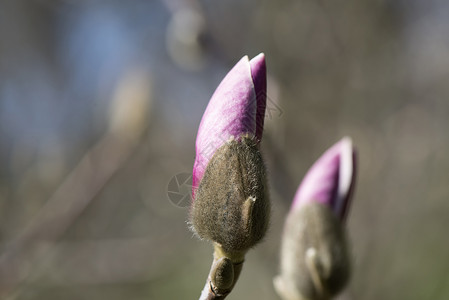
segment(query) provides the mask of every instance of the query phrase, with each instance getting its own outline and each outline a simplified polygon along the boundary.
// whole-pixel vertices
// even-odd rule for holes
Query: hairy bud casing
[[[200,238],[216,242],[227,252],[243,252],[256,245],[264,236],[268,227],[270,210],[270,206],[267,187],[265,166],[256,140],[244,134],[239,140],[231,139],[218,149],[209,162],[198,188],[191,210],[191,223],[194,231]]]
[[[350,276],[350,261],[344,229],[341,222],[328,206],[317,202],[313,202],[302,205],[290,212],[285,224],[281,253],[281,267],[280,274],[274,281],[276,289],[283,299],[294,300],[326,300],[337,294],[345,285],[348,281]]]

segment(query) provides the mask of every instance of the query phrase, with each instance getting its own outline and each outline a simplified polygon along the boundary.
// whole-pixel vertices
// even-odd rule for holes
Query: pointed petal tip
[[[355,151],[355,149],[353,143],[352,138],[348,136],[344,136],[338,143],[336,143],[341,145],[341,152],[344,156],[347,153],[354,153]]]
[[[262,52],[260,53],[251,59],[250,62],[254,64],[261,63],[265,63],[265,54]]]
[[[352,141],[349,137],[344,137],[340,142],[340,147],[339,156],[340,160],[339,171],[338,190],[337,191],[336,200],[334,203],[334,210],[338,216],[344,217],[350,200],[351,192],[354,180],[354,157],[355,153],[353,148]]]
[[[262,72],[266,73],[266,64],[265,57],[264,53],[260,53],[249,61],[251,68],[251,72],[254,78],[257,73]]]
[[[339,217],[343,220],[345,220],[348,212],[353,193],[356,174],[356,164],[357,152],[353,145],[351,138],[346,137],[341,140],[340,160],[339,177],[339,183],[337,197],[336,202],[335,200],[334,210]]]
[[[343,220],[347,212],[354,184],[355,170],[355,152],[351,138],[346,136],[329,148],[313,165],[306,174],[295,196],[292,207],[293,208],[299,207],[303,204],[313,202],[319,202],[330,206],[337,215]]]
[[[233,67],[228,73],[225,77],[229,75],[230,73],[232,74],[236,68],[237,69],[242,68],[242,64],[246,66],[246,65],[250,64],[250,60],[248,56],[249,55],[245,55],[239,60],[237,62]]]
[[[345,147],[349,147],[352,148],[352,143],[353,145],[351,137],[347,136],[344,136],[340,141],[341,143],[345,145]]]
[[[256,131],[256,137],[261,140],[263,133],[264,120],[265,116],[267,96],[266,97],[267,83],[267,76],[265,56],[264,53],[261,53],[251,59],[250,64],[252,81],[253,81],[257,104]]]

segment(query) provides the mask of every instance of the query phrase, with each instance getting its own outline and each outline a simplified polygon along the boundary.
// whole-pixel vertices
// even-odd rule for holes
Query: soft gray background
[[[5,299],[197,299],[212,261],[211,246],[194,238],[186,225],[188,210],[183,201],[178,207],[169,201],[166,188],[174,175],[192,172],[196,131],[209,98],[224,75],[242,56],[265,52],[269,72],[268,111],[262,147],[269,169],[273,214],[271,228],[264,243],[249,253],[240,279],[229,299],[277,299],[270,282],[277,272],[279,243],[284,218],[292,197],[305,172],[320,154],[343,136],[350,135],[359,151],[359,177],[348,224],[355,269],[349,288],[338,299],[445,299],[449,297],[449,154],[449,6],[446,1],[352,0],[215,1],[149,0],[108,1],[94,0],[1,0],[0,5],[0,298]]]

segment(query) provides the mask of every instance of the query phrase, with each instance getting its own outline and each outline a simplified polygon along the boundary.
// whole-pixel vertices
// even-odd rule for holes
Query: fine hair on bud
[[[268,227],[270,208],[266,178],[266,169],[257,142],[254,138],[245,135],[237,139],[231,139],[217,150],[209,162],[198,188],[191,210],[191,222],[193,230],[200,238],[212,241],[221,245],[224,250],[230,252],[247,250],[259,242],[264,236]]]
[[[314,202],[306,204],[291,211],[286,221],[281,253],[281,274],[275,281],[276,289],[281,293],[288,294],[287,299],[295,300],[299,299],[322,300],[329,299],[343,289],[350,277],[350,261],[344,229],[340,221],[328,206]]]

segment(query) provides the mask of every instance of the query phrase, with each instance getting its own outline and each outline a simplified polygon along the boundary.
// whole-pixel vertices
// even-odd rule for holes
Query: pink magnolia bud
[[[231,138],[238,139],[245,134],[255,138],[258,143],[261,140],[262,136],[266,104],[266,74],[265,55],[262,53],[249,61],[247,56],[243,57],[226,76],[220,84],[211,98],[202,118],[197,135],[196,146],[196,156],[193,169],[192,183],[193,187],[192,194],[194,195],[204,174],[206,168],[210,160],[218,148],[219,148]]]
[[[347,212],[354,184],[355,174],[355,153],[350,138],[344,138],[323,154],[315,163],[307,173],[296,194],[290,211],[286,220],[282,239],[280,275],[274,279],[275,287],[279,295],[285,300],[326,300],[330,299],[343,289],[350,277],[350,259],[344,227],[342,222]]]
[[[243,253],[256,244],[263,238],[267,229],[270,209],[266,179],[266,171],[262,156],[259,150],[259,145],[262,135],[266,104],[266,71],[264,54],[260,54],[250,61],[245,57],[240,60],[221,82],[211,99],[203,116],[198,132],[196,143],[196,157],[193,170],[193,188],[194,200],[191,208],[190,219],[193,230],[199,237],[217,243],[227,253],[236,252]]]

